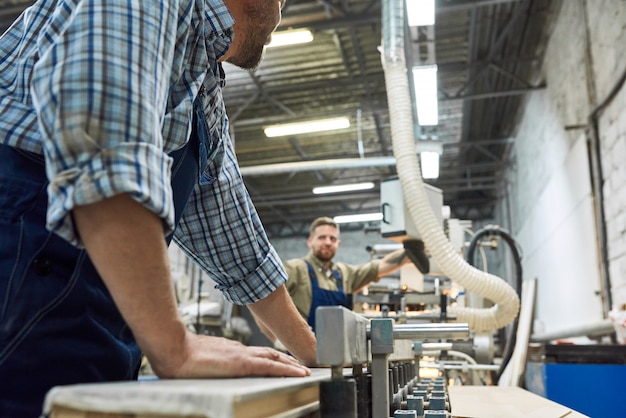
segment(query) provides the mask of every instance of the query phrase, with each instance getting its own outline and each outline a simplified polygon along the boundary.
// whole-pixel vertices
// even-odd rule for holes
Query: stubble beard
[[[317,258],[323,262],[331,262],[335,255],[335,252],[331,251],[330,250],[330,254],[328,256],[325,254],[329,253],[327,251],[319,250],[318,250],[316,254],[315,254]]]
[[[241,46],[241,49],[238,55],[230,58],[228,62],[243,69],[252,70],[257,69],[264,55],[265,45],[274,28],[269,29],[266,25],[259,24],[258,22],[265,22],[273,18],[264,10],[251,6],[246,9],[245,13],[248,20],[251,24],[247,29],[246,37]]]
[[[248,45],[253,43],[252,42],[242,45],[242,49],[241,53],[237,56],[229,59],[227,61],[232,64],[243,69],[250,70],[256,70],[258,67],[263,57],[264,53],[264,43],[260,46],[256,45]]]

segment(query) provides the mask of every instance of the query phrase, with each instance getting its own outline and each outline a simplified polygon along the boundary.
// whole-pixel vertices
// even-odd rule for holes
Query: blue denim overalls
[[[109,293],[84,250],[79,250],[45,228],[47,201],[47,181],[43,157],[0,144],[0,418],[39,417],[45,395],[50,388],[56,385],[136,379],[141,358],[141,353],[130,330],[119,313]],[[176,225],[199,176],[198,167],[205,167],[209,153],[215,142],[208,134],[199,99],[194,104],[194,121],[190,140],[184,148],[173,153],[172,185],[174,192]]]
[[[352,295],[344,293],[342,284],[342,280],[337,269],[332,271],[334,277],[337,283],[337,291],[322,289],[319,286],[316,274],[311,264],[305,260],[307,265],[312,289],[312,301],[307,321],[315,333],[315,312],[318,306],[343,306],[351,310],[352,308]]]

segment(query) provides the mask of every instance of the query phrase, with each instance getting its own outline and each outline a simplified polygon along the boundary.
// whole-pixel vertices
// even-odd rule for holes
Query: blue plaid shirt
[[[242,304],[254,302],[266,296],[287,280],[280,259],[270,244],[241,177],[229,133],[222,93],[224,75],[218,60],[227,50],[232,40],[234,20],[222,0],[165,0],[161,1],[101,0],[39,0],[25,11],[0,39],[0,140],[3,144],[44,155],[49,180],[47,228],[80,247],[70,213],[75,206],[93,203],[125,192],[163,219],[167,234],[173,230],[174,211],[170,181],[171,158],[167,154],[186,144],[191,131],[192,104],[200,89],[204,90],[204,107],[210,135],[218,139],[219,146],[214,159],[205,169],[194,190],[173,238],[215,281],[227,300]]]

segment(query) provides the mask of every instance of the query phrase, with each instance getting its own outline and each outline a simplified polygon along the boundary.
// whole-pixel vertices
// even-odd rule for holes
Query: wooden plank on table
[[[448,388],[451,407],[452,417],[457,418],[557,418],[565,417],[572,418],[582,418],[586,416],[564,406],[525,390],[517,387],[483,386],[451,386]]]
[[[71,408],[59,407],[55,407],[49,418],[164,418],[166,415],[146,415],[142,414],[138,415],[134,414],[110,413],[106,413],[89,411],[81,411]],[[203,418],[201,417],[187,416],[184,418]]]
[[[267,397],[250,400],[246,402],[238,402],[234,404],[234,418],[256,418],[275,417],[283,415],[290,411],[294,411],[306,406],[319,404],[319,386],[310,386],[299,390],[291,392],[281,392]]]
[[[241,418],[270,417],[292,417],[301,416],[318,408],[319,394],[319,382],[330,379],[330,369],[312,369],[311,376],[300,378],[250,378],[228,379],[160,380],[60,386],[52,389],[46,396],[44,411],[54,418],[120,418],[189,417],[218,418],[227,417]]]

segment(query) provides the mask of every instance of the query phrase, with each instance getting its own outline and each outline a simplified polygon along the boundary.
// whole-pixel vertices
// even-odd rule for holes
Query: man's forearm
[[[153,366],[157,366],[161,375],[166,376],[176,372],[185,342],[186,329],[177,310],[162,222],[158,217],[127,195],[119,195],[94,204],[75,208],[73,214],[77,229],[91,259],[106,285],[123,317],[129,325],[141,348],[151,360],[157,360]]]
[[[388,254],[382,258],[379,264],[378,273],[378,277],[382,277],[388,274],[390,274],[397,270],[403,265],[409,261],[409,260],[404,249],[398,249]]]
[[[295,356],[307,365],[313,367],[316,363],[316,342],[315,337],[306,321],[301,317],[289,295],[285,287],[281,286],[268,297],[248,306],[254,316],[265,325],[278,340]]]
[[[272,343],[276,343],[276,337],[264,323],[254,315],[252,315],[255,322],[259,329]]]

